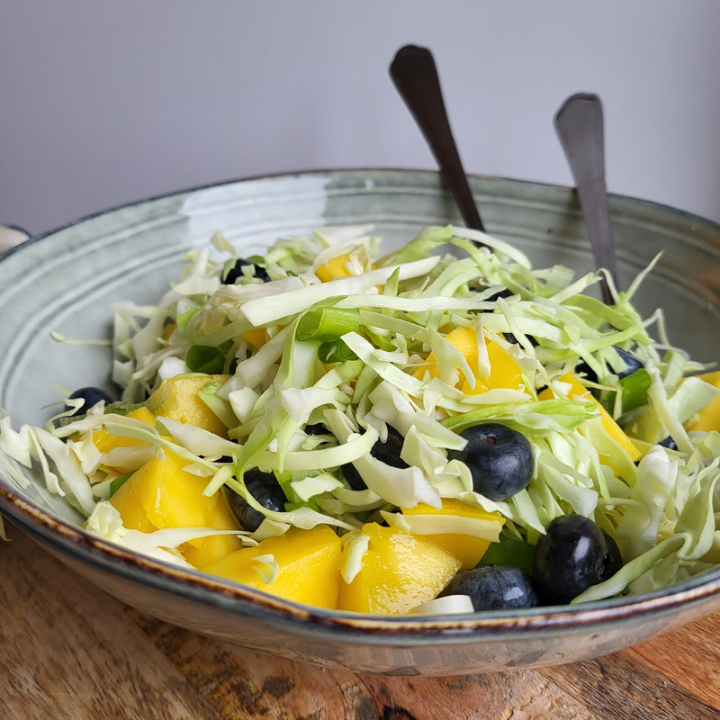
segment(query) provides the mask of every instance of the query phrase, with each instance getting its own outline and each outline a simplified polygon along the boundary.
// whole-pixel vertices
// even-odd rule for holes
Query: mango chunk
[[[173,322],[168,324],[165,329],[163,333],[163,339],[168,342],[170,338],[175,331],[177,327],[176,323]]]
[[[335,279],[353,275],[348,266],[352,267],[354,263],[353,258],[367,268],[369,264],[370,269],[375,269],[375,266],[369,263],[369,259],[365,250],[362,246],[357,246],[350,252],[341,254],[331,258],[315,269],[316,276],[323,282],[328,282]]]
[[[150,445],[147,442],[133,438],[123,437],[112,435],[103,427],[93,433],[93,442],[99,451],[103,453],[107,453],[118,447],[136,447]],[[139,420],[153,426],[155,425],[155,418],[151,412],[144,407],[128,412],[127,417]]]
[[[148,533],[159,529],[185,527],[202,527],[226,530],[241,530],[221,492],[209,497],[202,495],[208,480],[183,470],[187,461],[170,452],[165,451],[163,460],[155,457],[137,470],[117,491],[109,501],[120,513],[125,527]],[[197,567],[211,563],[243,547],[239,538],[233,535],[221,535],[197,539],[183,544],[179,549],[187,561]]]
[[[214,412],[198,397],[198,393],[208,381],[213,381],[222,385],[229,379],[231,375],[217,375],[192,374],[178,376],[164,380],[159,389],[155,391],[148,402],[153,407],[153,399],[157,399],[169,391],[169,397],[162,402],[154,411],[155,417],[166,417],[179,422],[191,424],[223,437],[227,437],[227,428]]]
[[[467,380],[462,373],[456,387],[465,393],[473,395],[485,392],[492,388],[506,388],[515,389],[522,388],[522,370],[518,363],[495,342],[487,340],[486,345],[491,369],[489,375],[481,375],[478,366],[478,354],[477,341],[474,329],[463,326],[458,326],[446,335],[445,339],[453,345],[465,358],[475,378],[475,388],[471,389]],[[426,363],[416,369],[414,376],[419,379],[423,379],[427,371],[433,378],[438,376],[437,359],[432,351],[426,359]]]
[[[465,570],[473,568],[479,563],[490,545],[491,541],[480,537],[456,533],[440,533],[431,535],[424,535],[423,538],[432,542],[449,552],[462,563],[460,570]],[[411,509],[402,509],[403,515],[450,515],[498,523],[501,527],[505,523],[505,519],[500,513],[494,512],[490,513],[477,506],[470,505],[460,500],[447,498],[442,500],[442,508],[438,509],[421,503]]]
[[[103,426],[93,433],[92,440],[97,449],[102,453],[106,454],[118,448],[137,448],[139,447],[150,448],[152,444],[138,439],[111,435]],[[155,417],[145,406],[128,413],[127,417],[133,418],[141,421],[153,426],[155,425]],[[122,473],[135,469],[138,465],[129,463],[117,462],[113,462],[113,464],[107,467]]]
[[[571,385],[569,396],[579,396],[585,401],[591,401],[595,403],[599,411],[603,425],[608,434],[625,450],[633,462],[640,458],[641,452],[635,446],[630,439],[604,408],[589,392],[572,373],[568,372],[559,378],[560,382],[566,383]],[[554,397],[552,392],[548,387],[537,396],[541,400],[548,400]]]
[[[294,601],[324,608],[332,609],[336,608],[340,579],[339,563],[341,551],[341,540],[328,525],[320,525],[310,530],[291,528],[282,536],[268,538],[257,545],[239,550],[219,561],[202,567],[203,571]],[[254,558],[270,554],[279,565],[278,575],[271,584],[264,582],[257,571]]]
[[[720,431],[720,395],[717,395],[702,409],[693,423],[687,427],[687,431]],[[720,389],[720,371],[717,371],[697,376],[702,380]]]
[[[327,262],[315,269],[316,276],[323,282],[328,282],[337,278],[350,276],[351,274],[346,265],[350,260],[350,254],[346,253],[329,259]]]
[[[256,349],[260,348],[269,341],[269,336],[265,328],[255,328],[242,334],[242,337]]]
[[[407,533],[395,528],[382,527],[373,522],[363,526],[362,533],[369,537],[369,546],[363,557],[363,567],[349,585],[341,579],[338,605],[339,609],[362,613],[385,614],[402,614],[421,604],[433,599],[439,594],[459,570],[461,562],[446,550],[424,538]]]

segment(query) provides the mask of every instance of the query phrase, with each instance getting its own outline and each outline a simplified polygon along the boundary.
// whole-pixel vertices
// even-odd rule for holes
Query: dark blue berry
[[[625,350],[616,347],[615,349],[625,363],[625,368],[617,373],[617,377],[621,379],[630,375],[644,367],[643,363],[633,354]]]
[[[330,431],[321,423],[317,423],[315,424],[309,424],[305,426],[304,431],[307,435],[319,435],[330,434]]]
[[[594,370],[592,370],[588,364],[584,360],[580,360],[576,365],[574,370],[574,374],[581,378],[585,379],[591,382],[596,383],[598,382],[598,377]]]
[[[342,472],[345,479],[348,483],[351,489],[359,491],[367,489],[367,486],[365,482],[358,471],[351,462],[342,466]]]
[[[232,285],[236,284],[237,280],[241,279],[245,276],[242,270],[243,267],[254,267],[254,276],[264,282],[270,282],[270,277],[265,268],[256,264],[243,259],[238,259],[233,267],[229,271],[224,279],[222,280],[223,284]]]
[[[625,367],[616,374],[619,379],[624,378],[644,367],[643,363],[634,355],[628,351],[615,347],[617,353],[625,363]],[[591,382],[597,383],[599,379],[597,375],[583,359],[575,367],[575,374],[582,377]],[[614,374],[614,370],[607,364],[608,371]]]
[[[496,302],[500,298],[505,299],[511,297],[516,293],[506,288],[496,292],[489,296],[486,300],[488,302]]]
[[[606,542],[607,548],[607,552],[604,559],[603,567],[601,571],[600,582],[605,581],[617,573],[623,566],[622,556],[619,548],[616,542],[608,533],[603,530],[602,532]]]
[[[388,436],[385,442],[378,440],[373,447],[370,454],[377,459],[387,464],[397,468],[407,468],[408,464],[399,457],[404,443],[404,438],[394,427],[387,425]]]
[[[595,523],[582,515],[567,515],[556,518],[548,525],[546,535],[541,536],[536,546],[533,568],[533,575],[538,593],[545,604],[564,604],[569,602],[587,589],[613,574],[622,562],[617,547],[608,547],[606,536]]]
[[[99,387],[89,386],[77,390],[70,395],[68,399],[84,399],[83,405],[75,410],[71,416],[85,415],[93,406],[102,401],[107,405],[111,404],[113,400],[106,391]],[[66,404],[66,410],[71,410],[70,406]]]
[[[244,480],[246,488],[259,504],[270,510],[278,512],[284,511],[287,500],[286,496],[273,473],[262,472],[257,467],[244,474]],[[254,509],[238,494],[233,492],[228,494],[228,498],[231,509],[243,529],[252,532],[258,529],[265,517],[261,512]]]
[[[386,464],[401,469],[409,467],[407,463],[400,458],[400,454],[404,441],[403,437],[394,427],[387,425],[388,435],[386,442],[378,440],[370,451],[372,456]],[[342,466],[343,475],[353,490],[363,490],[367,489],[367,485],[355,467],[350,463]]]
[[[540,604],[530,575],[515,567],[481,565],[473,569],[458,574],[440,594],[440,596],[457,595],[469,595],[475,611],[483,611],[528,608]]]
[[[668,448],[666,449],[677,450],[677,444],[671,436],[667,436],[666,438],[659,442],[659,445]]]
[[[519,344],[519,341],[516,336],[512,333],[508,332],[504,332],[503,336],[505,340],[512,344]],[[526,335],[526,337],[529,341],[532,346],[537,347],[539,343],[535,337],[531,335]]]
[[[460,460],[467,465],[472,475],[474,491],[479,493],[492,500],[503,500],[514,495],[527,487],[532,477],[534,466],[534,459],[530,443],[524,435],[506,426],[495,423],[483,423],[464,430],[459,434],[469,442],[462,451],[452,450],[448,452],[448,458]]]

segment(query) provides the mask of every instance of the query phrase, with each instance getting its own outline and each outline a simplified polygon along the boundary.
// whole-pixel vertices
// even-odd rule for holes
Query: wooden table
[[[13,527],[8,527],[11,543],[0,543],[0,706],[4,720],[48,719],[101,720],[120,718],[217,720],[223,718],[262,718],[266,720],[414,720],[457,719],[528,720],[540,717],[555,720],[624,719],[643,720],[720,718],[720,613],[616,655],[577,664],[499,674],[438,678],[400,678],[357,675],[270,657],[222,643],[177,628],[136,611],[81,580]]]

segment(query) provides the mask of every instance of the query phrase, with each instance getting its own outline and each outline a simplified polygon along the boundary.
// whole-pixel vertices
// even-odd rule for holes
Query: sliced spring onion
[[[623,392],[622,397],[622,412],[628,412],[647,404],[648,398],[648,390],[651,384],[651,379],[649,373],[643,368],[619,380]]]
[[[209,374],[219,374],[223,372],[225,361],[225,357],[221,350],[217,347],[206,346],[202,345],[195,345],[188,350],[185,361],[191,371]]]
[[[318,357],[324,364],[350,362],[358,359],[358,356],[347,346],[343,340],[339,339],[333,341],[324,343],[318,348]]]
[[[313,340],[323,343],[335,341],[348,332],[357,331],[360,321],[360,313],[356,310],[345,310],[334,307],[325,307],[310,311],[303,315],[296,328],[296,337],[299,342]]]

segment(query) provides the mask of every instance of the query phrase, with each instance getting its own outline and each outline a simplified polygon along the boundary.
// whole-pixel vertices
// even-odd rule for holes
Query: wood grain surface
[[[529,720],[542,717],[554,720],[707,720],[720,718],[720,613],[623,652],[578,664],[496,674],[441,678],[401,678],[358,675],[267,656],[193,634],[139,613],[81,580],[13,527],[8,528],[12,542],[0,544],[0,703],[4,720],[39,718],[86,720],[129,718],[216,720],[235,718],[294,720]]]

